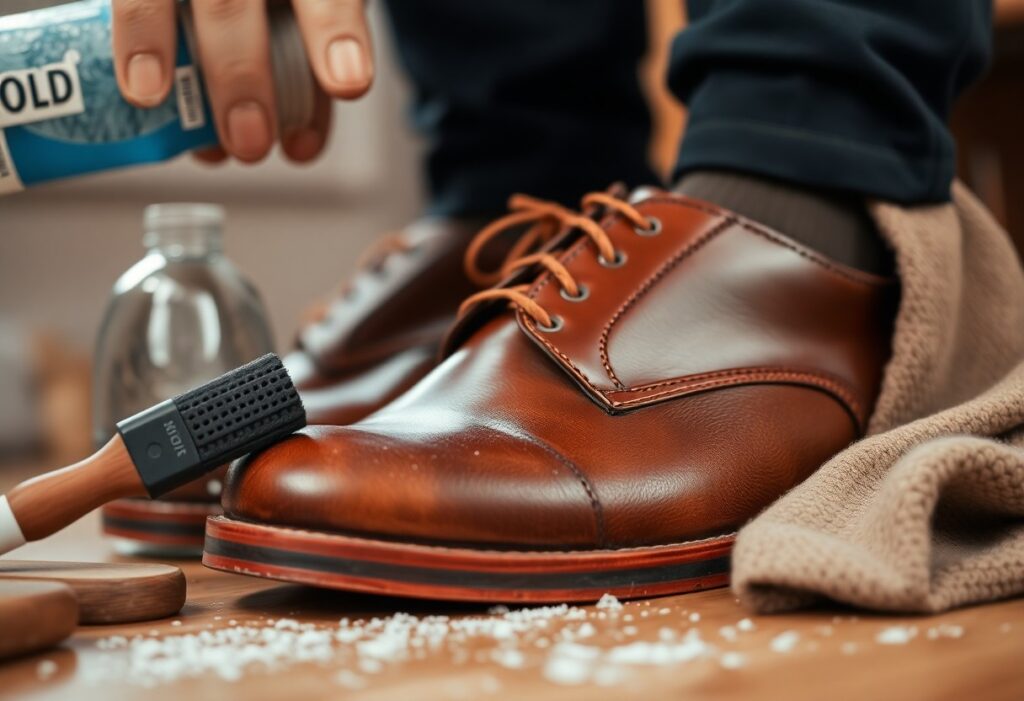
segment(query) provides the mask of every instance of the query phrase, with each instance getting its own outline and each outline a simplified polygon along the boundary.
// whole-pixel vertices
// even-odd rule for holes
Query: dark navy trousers
[[[674,177],[699,169],[723,169],[752,173],[814,187],[848,191],[910,204],[948,200],[956,153],[946,123],[953,100],[984,71],[991,47],[991,0],[688,0],[688,27],[674,39],[667,79],[671,91],[689,108],[689,118]],[[648,44],[644,0],[387,0],[400,58],[414,85],[413,124],[429,141],[425,167],[432,213],[452,215],[491,214],[502,211],[508,195],[519,191],[573,205],[583,193],[620,181],[633,185],[658,182],[647,161],[650,119],[637,74]]]

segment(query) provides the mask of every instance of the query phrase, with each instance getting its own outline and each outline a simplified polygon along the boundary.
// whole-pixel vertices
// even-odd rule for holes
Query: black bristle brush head
[[[149,494],[155,497],[198,478],[217,467],[249,453],[261,450],[279,441],[306,425],[306,416],[299,395],[279,358],[273,354],[268,354],[183,394],[155,406],[119,423],[118,430]]]

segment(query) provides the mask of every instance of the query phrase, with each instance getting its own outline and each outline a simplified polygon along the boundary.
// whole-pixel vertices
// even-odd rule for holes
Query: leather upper
[[[344,293],[327,307],[323,316],[300,331],[296,349],[284,361],[302,397],[311,423],[342,424],[354,422],[395,398],[426,374],[436,363],[438,348],[454,318],[459,302],[474,289],[463,271],[463,252],[476,227],[473,223],[444,219],[423,219],[406,228],[399,236],[395,252],[363,266],[346,286]]]
[[[289,526],[433,543],[467,543],[497,548],[615,548],[680,542],[733,531],[861,434],[881,382],[897,291],[895,283],[835,264],[777,233],[704,203],[659,191],[634,204],[639,213],[658,223],[656,235],[638,229],[618,214],[593,213],[621,255],[621,265],[602,264],[592,240],[569,230],[548,247],[586,292],[570,300],[550,271],[526,271],[504,282],[517,285],[532,274],[527,294],[557,320],[548,331],[520,307],[511,311],[500,301],[473,308],[451,331],[443,362],[400,398],[353,427],[315,427],[231,468],[224,503],[231,516]]]

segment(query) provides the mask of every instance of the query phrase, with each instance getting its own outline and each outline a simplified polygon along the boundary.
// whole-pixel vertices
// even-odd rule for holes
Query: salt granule
[[[916,636],[918,629],[914,626],[905,627],[899,626],[893,626],[885,629],[878,633],[875,638],[877,643],[887,645],[893,645],[906,644]]]
[[[800,635],[795,631],[789,630],[781,633],[773,638],[770,643],[770,647],[774,652],[781,653],[788,653],[794,649],[800,639]]]
[[[726,669],[737,669],[746,665],[746,656],[740,653],[734,652],[727,652],[722,654],[719,660],[721,666]]]
[[[744,618],[739,621],[736,626],[740,631],[747,632],[751,631],[755,629],[755,625],[753,621],[749,618]]]
[[[623,604],[613,595],[609,593],[604,593],[596,605],[596,609],[601,609],[613,611],[618,611],[623,608]]]
[[[962,626],[950,624],[940,624],[927,630],[926,637],[930,640],[935,640],[939,638],[952,638],[957,639],[962,637],[964,630]]]

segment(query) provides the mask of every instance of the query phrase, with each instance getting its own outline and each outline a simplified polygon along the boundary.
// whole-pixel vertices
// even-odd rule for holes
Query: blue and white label
[[[137,108],[123,99],[117,84],[112,53],[110,0],[82,0],[14,15],[0,16],[0,196],[52,180],[136,164],[161,162],[189,150],[215,145],[218,141],[200,72],[188,48],[184,31],[179,31],[174,90],[163,103],[150,109]]]
[[[78,114],[85,112],[78,69],[80,58],[78,51],[72,49],[66,52],[62,61],[37,67],[0,72],[0,129],[13,126]]]

